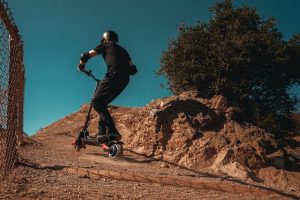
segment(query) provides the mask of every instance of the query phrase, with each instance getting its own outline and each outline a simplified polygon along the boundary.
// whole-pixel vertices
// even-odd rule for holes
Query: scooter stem
[[[93,75],[91,70],[87,70],[83,71],[87,76],[91,77],[97,82],[96,87],[94,91],[94,95],[97,90],[98,86],[100,82],[100,80],[94,77],[96,76]],[[89,126],[90,116],[91,111],[92,107],[92,103],[91,101],[90,105],[86,119],[84,125],[83,130],[87,130],[88,126]],[[92,99],[93,101],[93,98]]]
[[[88,76],[93,78],[96,82],[97,82],[101,81],[95,77],[92,72],[92,70],[84,70],[83,72]]]

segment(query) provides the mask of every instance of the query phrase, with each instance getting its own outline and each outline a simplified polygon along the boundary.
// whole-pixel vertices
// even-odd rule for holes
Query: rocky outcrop
[[[271,134],[250,124],[240,124],[235,119],[239,114],[237,109],[229,105],[224,97],[220,96],[215,96],[211,99],[203,99],[198,97],[196,93],[192,92],[185,92],[178,96],[174,96],[156,100],[147,105],[136,113],[127,117],[120,118],[115,116],[118,121],[130,128],[131,132],[126,138],[126,143],[129,148],[139,153],[174,163],[194,169],[206,168],[210,167],[214,170],[221,171],[230,175],[229,168],[234,169],[242,169],[249,178],[250,170],[256,173],[260,169],[269,165],[269,159],[266,155],[270,154],[278,150],[278,144]],[[239,177],[244,175],[235,175]]]

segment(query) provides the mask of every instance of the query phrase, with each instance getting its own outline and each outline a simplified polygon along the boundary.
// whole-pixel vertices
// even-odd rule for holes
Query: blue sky
[[[79,109],[81,105],[90,101],[95,85],[93,81],[76,70],[79,59],[80,53],[94,48],[98,43],[103,32],[109,29],[115,30],[119,34],[120,44],[127,49],[139,69],[139,73],[131,81],[129,85],[125,90],[112,104],[123,106],[142,106],[148,103],[153,99],[164,97],[170,95],[169,91],[159,86],[167,81],[162,77],[156,77],[154,72],[159,66],[160,55],[167,47],[169,39],[176,37],[177,33],[177,25],[183,22],[190,25],[195,24],[199,21],[206,22],[211,16],[208,8],[217,1],[213,0],[84,0],[7,0],[24,41],[24,60],[26,71],[24,127],[25,132],[31,134],[57,120]],[[275,16],[279,21],[279,28],[287,39],[296,32],[300,32],[300,1],[296,0],[234,0],[235,5],[246,4],[257,7],[258,12],[264,17]],[[101,57],[96,57],[88,63],[88,68],[92,69],[96,76],[100,78],[104,75],[106,68]],[[295,94],[300,95],[299,89],[294,89]]]

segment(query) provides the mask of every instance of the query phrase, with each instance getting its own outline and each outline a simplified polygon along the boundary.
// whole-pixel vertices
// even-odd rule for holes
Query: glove
[[[84,72],[85,70],[85,65],[83,64],[79,64],[77,68],[79,71]]]
[[[137,69],[136,65],[130,65],[128,69],[129,74],[131,75],[135,75],[137,73]]]

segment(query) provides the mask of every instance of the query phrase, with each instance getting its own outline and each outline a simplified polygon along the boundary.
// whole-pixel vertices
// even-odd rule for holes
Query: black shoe
[[[107,136],[105,135],[107,134],[102,134],[96,133],[98,134],[92,135],[87,136],[87,139],[98,139],[96,140],[101,139]]]
[[[105,134],[99,134],[96,136],[97,140],[102,140],[108,136]]]
[[[118,133],[107,133],[107,136],[113,138],[115,140],[121,140],[122,139],[122,135],[121,135]]]
[[[89,139],[94,139],[98,136],[96,135],[90,135],[85,138]]]

